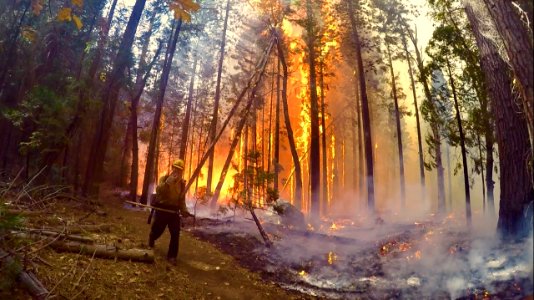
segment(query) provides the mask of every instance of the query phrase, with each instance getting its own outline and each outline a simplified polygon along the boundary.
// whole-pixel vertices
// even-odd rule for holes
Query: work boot
[[[167,258],[168,263],[174,266],[178,265],[177,264],[177,259],[175,258]]]
[[[155,245],[155,241],[150,238],[149,237],[148,247],[151,249],[153,249]]]

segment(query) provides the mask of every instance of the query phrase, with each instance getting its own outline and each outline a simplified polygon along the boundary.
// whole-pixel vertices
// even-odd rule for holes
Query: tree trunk
[[[406,37],[403,33],[402,38],[403,48],[404,48],[406,59],[408,63],[408,68],[411,85],[414,102],[414,108],[415,112],[417,133],[418,151],[419,163],[420,183],[422,190],[423,200],[425,197],[426,192],[425,181],[424,160],[422,142],[421,127],[419,115],[419,111],[417,99],[417,95],[412,65],[411,56],[408,49]]]
[[[223,123],[219,132],[206,150],[204,155],[200,160],[198,164],[188,181],[185,187],[185,191],[187,191],[199,175],[202,168],[204,164],[212,153],[218,140],[226,128],[229,122],[232,117],[236,112],[248,90],[253,87],[257,87],[261,81],[265,72],[265,68],[270,54],[272,49],[274,40],[272,40],[269,45],[265,52],[263,57],[260,61],[258,71],[259,69],[259,73],[253,74],[247,83],[246,87],[245,87],[237,98],[226,119]],[[246,105],[252,105],[252,102],[250,102]]]
[[[129,196],[131,202],[136,202],[137,198],[138,177],[139,155],[137,116],[137,110],[140,99],[146,85],[146,83],[153,67],[158,59],[162,48],[162,43],[160,42],[155,54],[145,73],[144,77],[136,83],[136,93],[134,97],[132,97],[131,109],[132,137],[132,159],[130,183]],[[143,62],[146,55],[146,51],[148,47],[144,47],[141,56],[141,61]],[[148,38],[145,45],[148,45]],[[141,78],[139,74],[137,79]]]
[[[118,178],[117,185],[122,188],[126,186],[128,177],[128,170],[132,167],[129,168],[128,164],[131,158],[130,153],[131,155],[131,150],[132,144],[131,142],[133,126],[132,120],[133,119],[129,118],[124,139],[122,150],[121,158],[121,162],[119,170],[120,172]]]
[[[217,132],[218,111],[219,109],[220,95],[223,64],[225,55],[226,37],[227,31],[228,21],[230,10],[230,0],[227,0],[223,30],[222,35],[222,39],[220,49],[220,56],[218,64],[217,80],[215,94],[213,111],[212,118],[212,122],[210,127],[209,138],[209,142],[213,143]],[[214,155],[214,151],[212,151],[209,157],[208,167],[207,182],[207,194],[211,194],[212,181],[213,173]]]
[[[180,18],[175,24],[172,36],[172,40],[167,48],[166,56],[159,85],[158,97],[156,103],[156,110],[154,116],[147,156],[147,160],[144,177],[142,194],[140,200],[141,203],[146,204],[148,197],[148,192],[149,184],[153,182],[153,175],[155,167],[155,157],[157,154],[156,149],[163,106],[167,84],[178,39],[182,23]]]
[[[118,51],[111,74],[105,88],[102,93],[102,108],[99,119],[96,125],[95,135],[92,144],[86,170],[86,175],[82,190],[83,194],[98,194],[98,187],[101,179],[108,141],[111,133],[111,129],[116,104],[118,100],[118,94],[124,77],[124,73],[130,61],[129,56],[136,32],[146,1],[147,0],[136,0],[134,7],[129,20]]]
[[[283,41],[281,39],[280,35],[278,35],[277,42],[278,55],[280,62],[282,66],[283,78],[281,96],[282,94],[282,101],[284,113],[285,126],[286,128],[290,150],[294,166],[295,179],[294,202],[296,208],[300,210],[302,206],[302,193],[303,185],[301,164],[299,159],[293,132],[290,120],[289,112],[287,94],[288,76],[288,69],[284,53]]]
[[[405,180],[403,148],[402,138],[402,134],[399,108],[396,83],[391,54],[390,47],[387,43],[387,50],[390,72],[392,83],[392,91],[394,102],[395,114],[396,128],[397,142],[399,165],[400,188],[401,190],[401,207],[403,208],[405,205],[406,192],[405,191]]]
[[[311,198],[310,213],[312,218],[315,219],[320,216],[320,170],[321,166],[320,161],[320,145],[319,122],[319,114],[317,89],[316,66],[315,39],[316,40],[314,28],[314,24],[315,22],[313,13],[312,0],[306,0],[306,7],[307,17],[306,26],[307,36],[306,45],[308,52],[309,80],[310,100],[310,169],[310,188]]]
[[[274,190],[279,191],[279,176],[278,176],[280,169],[280,86],[281,86],[280,82],[281,64],[279,57],[277,61],[276,93],[275,116],[275,125],[273,149],[274,155],[273,161],[274,173],[274,182],[273,186]]]
[[[234,137],[230,146],[229,153],[222,168],[218,183],[214,191],[213,196],[210,203],[212,208],[215,208],[221,191],[234,154],[237,146],[241,137],[243,129],[246,124],[247,117],[250,113],[251,105],[247,105],[246,109],[242,112],[242,116],[234,132]],[[253,102],[252,95],[249,103]]]
[[[325,112],[326,113],[325,109],[324,76],[324,63],[322,60],[320,63],[320,83],[321,115],[321,122],[322,132],[321,136],[322,166],[322,210],[323,215],[327,215],[328,197],[328,181],[327,158],[326,130]]]
[[[533,154],[534,144],[534,69],[533,42],[527,26],[522,22],[511,1],[491,0],[484,0],[490,14],[494,21],[496,28],[504,42],[504,47],[508,56],[513,72],[518,81],[522,97],[523,109],[526,118],[530,136],[531,150],[530,156]]]
[[[195,55],[189,89],[188,99],[182,132],[180,149],[179,156],[180,159],[185,160],[189,131],[190,124],[193,99],[193,94],[194,90],[196,73],[198,58],[199,57]]]
[[[361,49],[360,39],[354,14],[353,2],[352,0],[348,0],[348,10],[351,26],[352,35],[357,59],[357,68],[359,76],[359,89],[361,102],[362,116],[362,120],[364,135],[365,156],[366,164],[367,188],[368,208],[371,212],[375,213],[374,184],[373,147],[372,146],[371,127],[369,109],[369,105],[367,95],[367,91],[365,78],[365,74]]]
[[[437,174],[438,202],[438,212],[443,213],[445,210],[445,194],[444,181],[442,157],[441,146],[440,124],[435,119],[431,124],[432,138],[431,136],[430,144],[434,152]],[[427,81],[428,75],[425,69],[420,51],[419,51],[417,39],[410,31],[406,31],[409,35],[410,40],[414,46],[416,57],[417,67],[419,71],[420,81],[423,85],[423,89],[426,99],[431,106],[434,113],[430,113],[434,116],[430,117],[433,119],[437,118],[435,105],[429,85]]]
[[[486,188],[485,183],[484,168],[482,152],[482,147],[480,137],[478,134],[477,139],[477,144],[479,152],[479,156],[481,163],[480,162],[481,174],[482,196],[483,208],[484,215],[486,212]]]
[[[471,225],[471,207],[470,190],[468,169],[467,160],[467,149],[465,143],[465,135],[463,129],[459,106],[458,98],[456,90],[456,86],[450,63],[447,57],[446,62],[448,71],[449,79],[453,95],[456,118],[459,134],[462,159],[463,170],[464,180],[465,198],[466,204],[466,219],[469,226]]]
[[[499,54],[497,46],[480,32],[480,24],[471,5],[466,5],[465,9],[478,46],[480,50],[481,66],[484,72],[488,94],[491,98],[491,110],[495,119],[496,138],[499,154],[500,184],[501,194],[498,229],[502,235],[515,237],[527,234],[532,225],[531,220],[524,212],[529,205],[534,201],[534,192],[531,175],[528,170],[528,156],[532,150],[528,138],[528,130],[526,117],[518,112],[518,108],[514,102],[514,96],[512,90],[512,84],[509,67]],[[489,201],[489,209],[492,210],[492,203]]]

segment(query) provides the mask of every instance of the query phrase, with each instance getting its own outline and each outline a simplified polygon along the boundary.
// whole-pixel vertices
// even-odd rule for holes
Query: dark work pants
[[[163,233],[168,225],[169,231],[171,236],[167,254],[167,258],[176,258],[178,254],[179,245],[180,223],[180,216],[176,213],[172,213],[161,211],[156,210],[154,213],[154,221],[152,225],[150,234],[149,239],[149,243],[155,242]]]

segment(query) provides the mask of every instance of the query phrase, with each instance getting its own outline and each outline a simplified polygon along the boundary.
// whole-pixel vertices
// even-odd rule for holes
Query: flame
[[[337,230],[338,228],[338,226],[333,222],[331,226],[330,227],[331,230]]]
[[[305,270],[301,270],[298,274],[302,277],[304,277],[308,276],[307,272]]]
[[[415,253],[415,258],[417,259],[421,259],[422,254],[420,250],[417,250]]]
[[[337,260],[337,256],[334,252],[330,251],[329,253],[328,251],[327,258],[328,264],[331,265]]]

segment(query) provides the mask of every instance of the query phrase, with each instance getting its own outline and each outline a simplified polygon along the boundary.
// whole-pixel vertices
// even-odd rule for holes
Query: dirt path
[[[42,259],[53,267],[37,264],[33,270],[49,290],[59,298],[74,299],[233,299],[303,299],[302,295],[292,294],[271,283],[264,282],[259,275],[240,267],[232,257],[222,253],[210,244],[194,237],[182,229],[179,256],[177,266],[170,266],[165,259],[169,238],[168,231],[156,243],[155,251],[156,263],[148,264],[92,258],[88,256],[70,253],[57,253],[53,250],[45,249],[39,252]],[[132,247],[145,248],[150,227],[146,222],[148,213],[123,209],[121,199],[112,198],[100,208],[101,213],[88,216],[82,211],[62,205],[56,215],[28,221],[32,226],[49,226],[60,217],[62,222],[66,221],[99,224],[108,223],[112,224],[112,232],[95,235],[97,239],[108,244],[121,245],[126,248]]]

